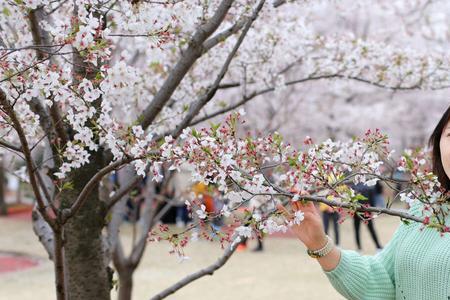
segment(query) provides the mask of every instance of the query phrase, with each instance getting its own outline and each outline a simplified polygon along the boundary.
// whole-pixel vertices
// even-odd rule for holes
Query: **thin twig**
[[[240,238],[236,237],[233,241],[230,246],[228,246],[222,256],[214,263],[209,266],[194,273],[189,275],[168,288],[162,291],[156,295],[151,298],[151,300],[158,300],[163,299],[172,294],[173,294],[180,289],[192,282],[198,279],[207,275],[213,275],[215,271],[222,267],[229,259],[233,254],[239,244]]]

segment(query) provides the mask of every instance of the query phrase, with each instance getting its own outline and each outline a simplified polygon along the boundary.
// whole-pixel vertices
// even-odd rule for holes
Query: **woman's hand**
[[[313,202],[307,202],[304,204],[299,201],[291,203],[291,207],[294,213],[290,213],[283,205],[279,205],[278,208],[289,220],[296,211],[302,211],[304,215],[303,221],[298,225],[294,225],[290,228],[294,233],[305,245],[309,250],[316,250],[320,249],[326,245],[327,239],[323,227],[322,219],[319,212],[316,208]],[[326,255],[317,259],[319,263],[324,271],[330,271],[336,268],[340,260],[341,252],[337,247],[333,247],[333,249]]]
[[[291,202],[292,213],[287,209],[281,205],[278,206],[278,208],[286,217],[290,219],[293,214],[297,211],[303,212],[304,216],[304,220],[298,225],[293,225],[291,228],[292,232],[303,242],[308,249],[312,250],[316,250],[322,248],[327,242],[326,234],[325,234],[323,226],[322,219],[319,212],[312,201],[304,203],[301,201]]]

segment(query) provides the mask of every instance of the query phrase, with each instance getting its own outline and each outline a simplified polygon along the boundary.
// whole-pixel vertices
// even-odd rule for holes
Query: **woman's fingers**
[[[292,214],[280,203],[276,205],[278,206],[277,207],[278,211],[280,211],[284,217],[288,219],[291,218]]]
[[[314,218],[318,215],[317,209],[312,201],[305,202],[301,201],[297,201],[293,202],[290,202],[290,203],[292,210],[290,210],[281,204],[277,204],[277,208],[280,213],[288,220],[293,218],[293,216],[294,212],[298,211],[302,211],[304,213],[305,219],[309,219]]]
[[[293,207],[295,211],[300,210],[302,210],[303,206],[301,205],[300,201],[294,201],[296,202],[291,202],[291,206]]]
[[[296,202],[292,202],[292,205],[295,210],[310,210],[315,209],[313,202],[309,201],[305,203],[302,202],[304,201],[294,201]]]

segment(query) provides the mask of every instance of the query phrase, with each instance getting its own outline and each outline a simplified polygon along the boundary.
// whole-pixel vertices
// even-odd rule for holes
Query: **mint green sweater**
[[[421,224],[413,222],[409,225],[402,224],[398,227],[392,239],[381,252],[374,256],[363,256],[353,251],[342,250],[340,261],[335,269],[325,273],[335,289],[347,299],[362,300],[383,300],[387,299],[408,300],[450,300],[450,232],[442,236],[435,230],[427,228],[420,231]],[[422,208],[416,204],[410,211],[414,215],[422,216]],[[450,216],[446,221],[450,224]]]

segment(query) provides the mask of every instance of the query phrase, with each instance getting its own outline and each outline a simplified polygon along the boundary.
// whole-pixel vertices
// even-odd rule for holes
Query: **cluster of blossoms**
[[[398,169],[403,172],[409,175],[409,185],[402,191],[398,194],[401,201],[407,202],[409,206],[422,204],[423,208],[424,221],[424,225],[435,228],[441,232],[450,232],[450,225],[445,221],[450,212],[448,205],[450,195],[441,186],[436,175],[432,173],[429,163],[429,153],[417,148],[415,151],[410,150],[406,150],[401,157],[398,163]]]
[[[385,165],[392,163],[392,152],[388,148],[389,142],[386,135],[377,130],[368,130],[364,136],[347,142],[327,140],[322,143],[314,144],[311,138],[307,137],[304,142],[304,150],[297,150],[289,144],[284,144],[280,135],[275,133],[264,137],[239,136],[239,125],[245,122],[239,112],[228,116],[224,124],[214,124],[209,128],[184,130],[180,144],[169,138],[161,147],[161,158],[172,162],[171,169],[175,170],[186,164],[192,165],[192,179],[215,187],[222,194],[223,206],[219,213],[207,212],[201,201],[195,200],[188,201],[191,212],[207,232],[207,221],[222,216],[230,218],[232,230],[227,230],[227,241],[234,234],[242,238],[249,238],[279,232],[286,232],[290,226],[300,224],[304,217],[301,211],[294,212],[291,218],[281,215],[275,205],[280,202],[286,205],[290,201],[314,200],[335,206],[342,214],[352,216],[361,208],[366,206],[359,202],[367,199],[354,190],[356,185],[374,186],[379,179],[391,183],[396,181],[386,175],[390,171]],[[413,157],[411,152],[407,151],[398,164],[398,170],[410,174],[408,189],[399,193],[401,200],[407,199],[409,204],[419,200],[424,206],[424,225],[436,228],[441,232],[447,232],[450,228],[443,221],[448,213],[448,198],[437,190],[439,186],[436,177],[428,171],[421,171],[426,161],[423,156],[425,152],[419,152]],[[369,219],[374,216],[366,212],[361,215]],[[346,210],[341,209],[345,205]]]

